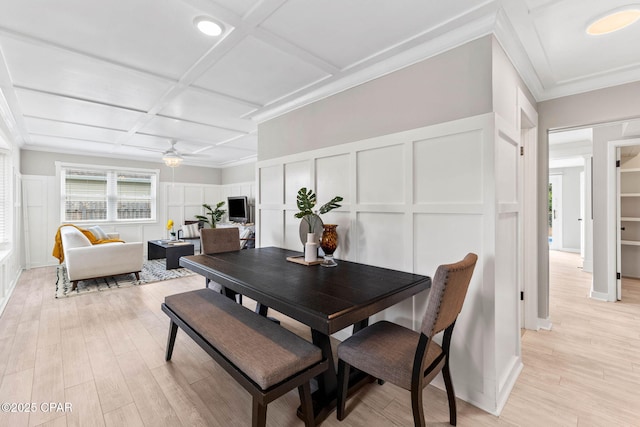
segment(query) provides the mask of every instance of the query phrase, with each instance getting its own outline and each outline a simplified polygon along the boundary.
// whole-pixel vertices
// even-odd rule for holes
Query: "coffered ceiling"
[[[461,0],[450,2],[435,0],[111,0],[107,2],[80,0],[15,1],[0,0],[0,115],[8,131],[24,149],[87,154],[158,162],[173,139],[186,164],[214,167],[223,167],[255,160],[257,144],[256,123],[346,89],[494,31],[537,99],[542,100],[640,79],[640,24],[600,38],[585,35],[584,27],[592,18],[628,2],[592,0]],[[211,38],[198,32],[192,22],[201,15],[212,17],[225,27],[221,36]]]

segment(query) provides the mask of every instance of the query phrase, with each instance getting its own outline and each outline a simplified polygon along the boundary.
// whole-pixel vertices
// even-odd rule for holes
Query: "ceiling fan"
[[[179,166],[183,162],[183,157],[174,146],[178,142],[175,140],[170,140],[170,148],[164,152],[162,158],[166,166],[174,168]]]

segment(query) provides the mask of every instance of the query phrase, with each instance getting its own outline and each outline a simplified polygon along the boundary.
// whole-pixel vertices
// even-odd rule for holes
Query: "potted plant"
[[[219,209],[224,205],[225,201],[221,201],[216,204],[215,208],[213,208],[208,204],[202,204],[203,208],[207,211],[204,215],[195,215],[195,218],[207,224],[212,228],[216,228],[216,223],[220,221],[227,210]]]
[[[302,219],[300,234],[302,242],[305,246],[305,260],[308,261],[312,259],[315,260],[317,253],[317,248],[320,236],[322,233],[322,222],[319,216],[341,206],[339,203],[344,199],[338,195],[314,211],[317,201],[316,195],[312,190],[302,187],[297,194],[297,206],[299,210],[294,217]],[[306,230],[303,230],[302,224],[307,224]],[[303,235],[306,234],[306,243]]]

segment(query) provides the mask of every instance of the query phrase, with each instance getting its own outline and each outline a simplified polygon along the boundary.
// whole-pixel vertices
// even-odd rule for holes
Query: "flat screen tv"
[[[227,199],[228,213],[228,217],[229,221],[236,222],[245,223],[249,222],[249,211],[248,200],[247,196],[229,196]]]

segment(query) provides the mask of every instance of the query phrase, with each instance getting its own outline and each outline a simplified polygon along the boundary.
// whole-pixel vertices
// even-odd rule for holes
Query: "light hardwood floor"
[[[0,321],[0,402],[37,403],[38,411],[31,413],[0,413],[0,426],[250,426],[250,397],[201,350],[183,334],[179,332],[172,363],[164,363],[164,353],[169,321],[159,308],[164,296],[202,287],[204,279],[199,276],[58,300],[54,299],[55,268],[41,268],[25,271]],[[458,401],[458,426],[640,426],[640,281],[624,281],[623,302],[606,303],[588,299],[590,276],[577,268],[579,260],[575,254],[551,252],[551,313],[554,331],[526,332],[523,336],[523,358],[525,367],[500,417],[490,415],[462,401]],[[347,403],[348,418],[340,424],[333,413],[322,426],[408,426],[412,424],[409,394],[388,383],[383,386],[369,385]],[[300,426],[304,424],[294,416],[298,401],[297,394],[293,392],[268,405],[268,426]],[[445,392],[430,386],[425,393],[425,412],[429,426],[448,426],[448,412]],[[49,402],[73,404],[71,412],[42,411],[40,404]],[[307,337],[307,328],[276,313],[286,326]]]

